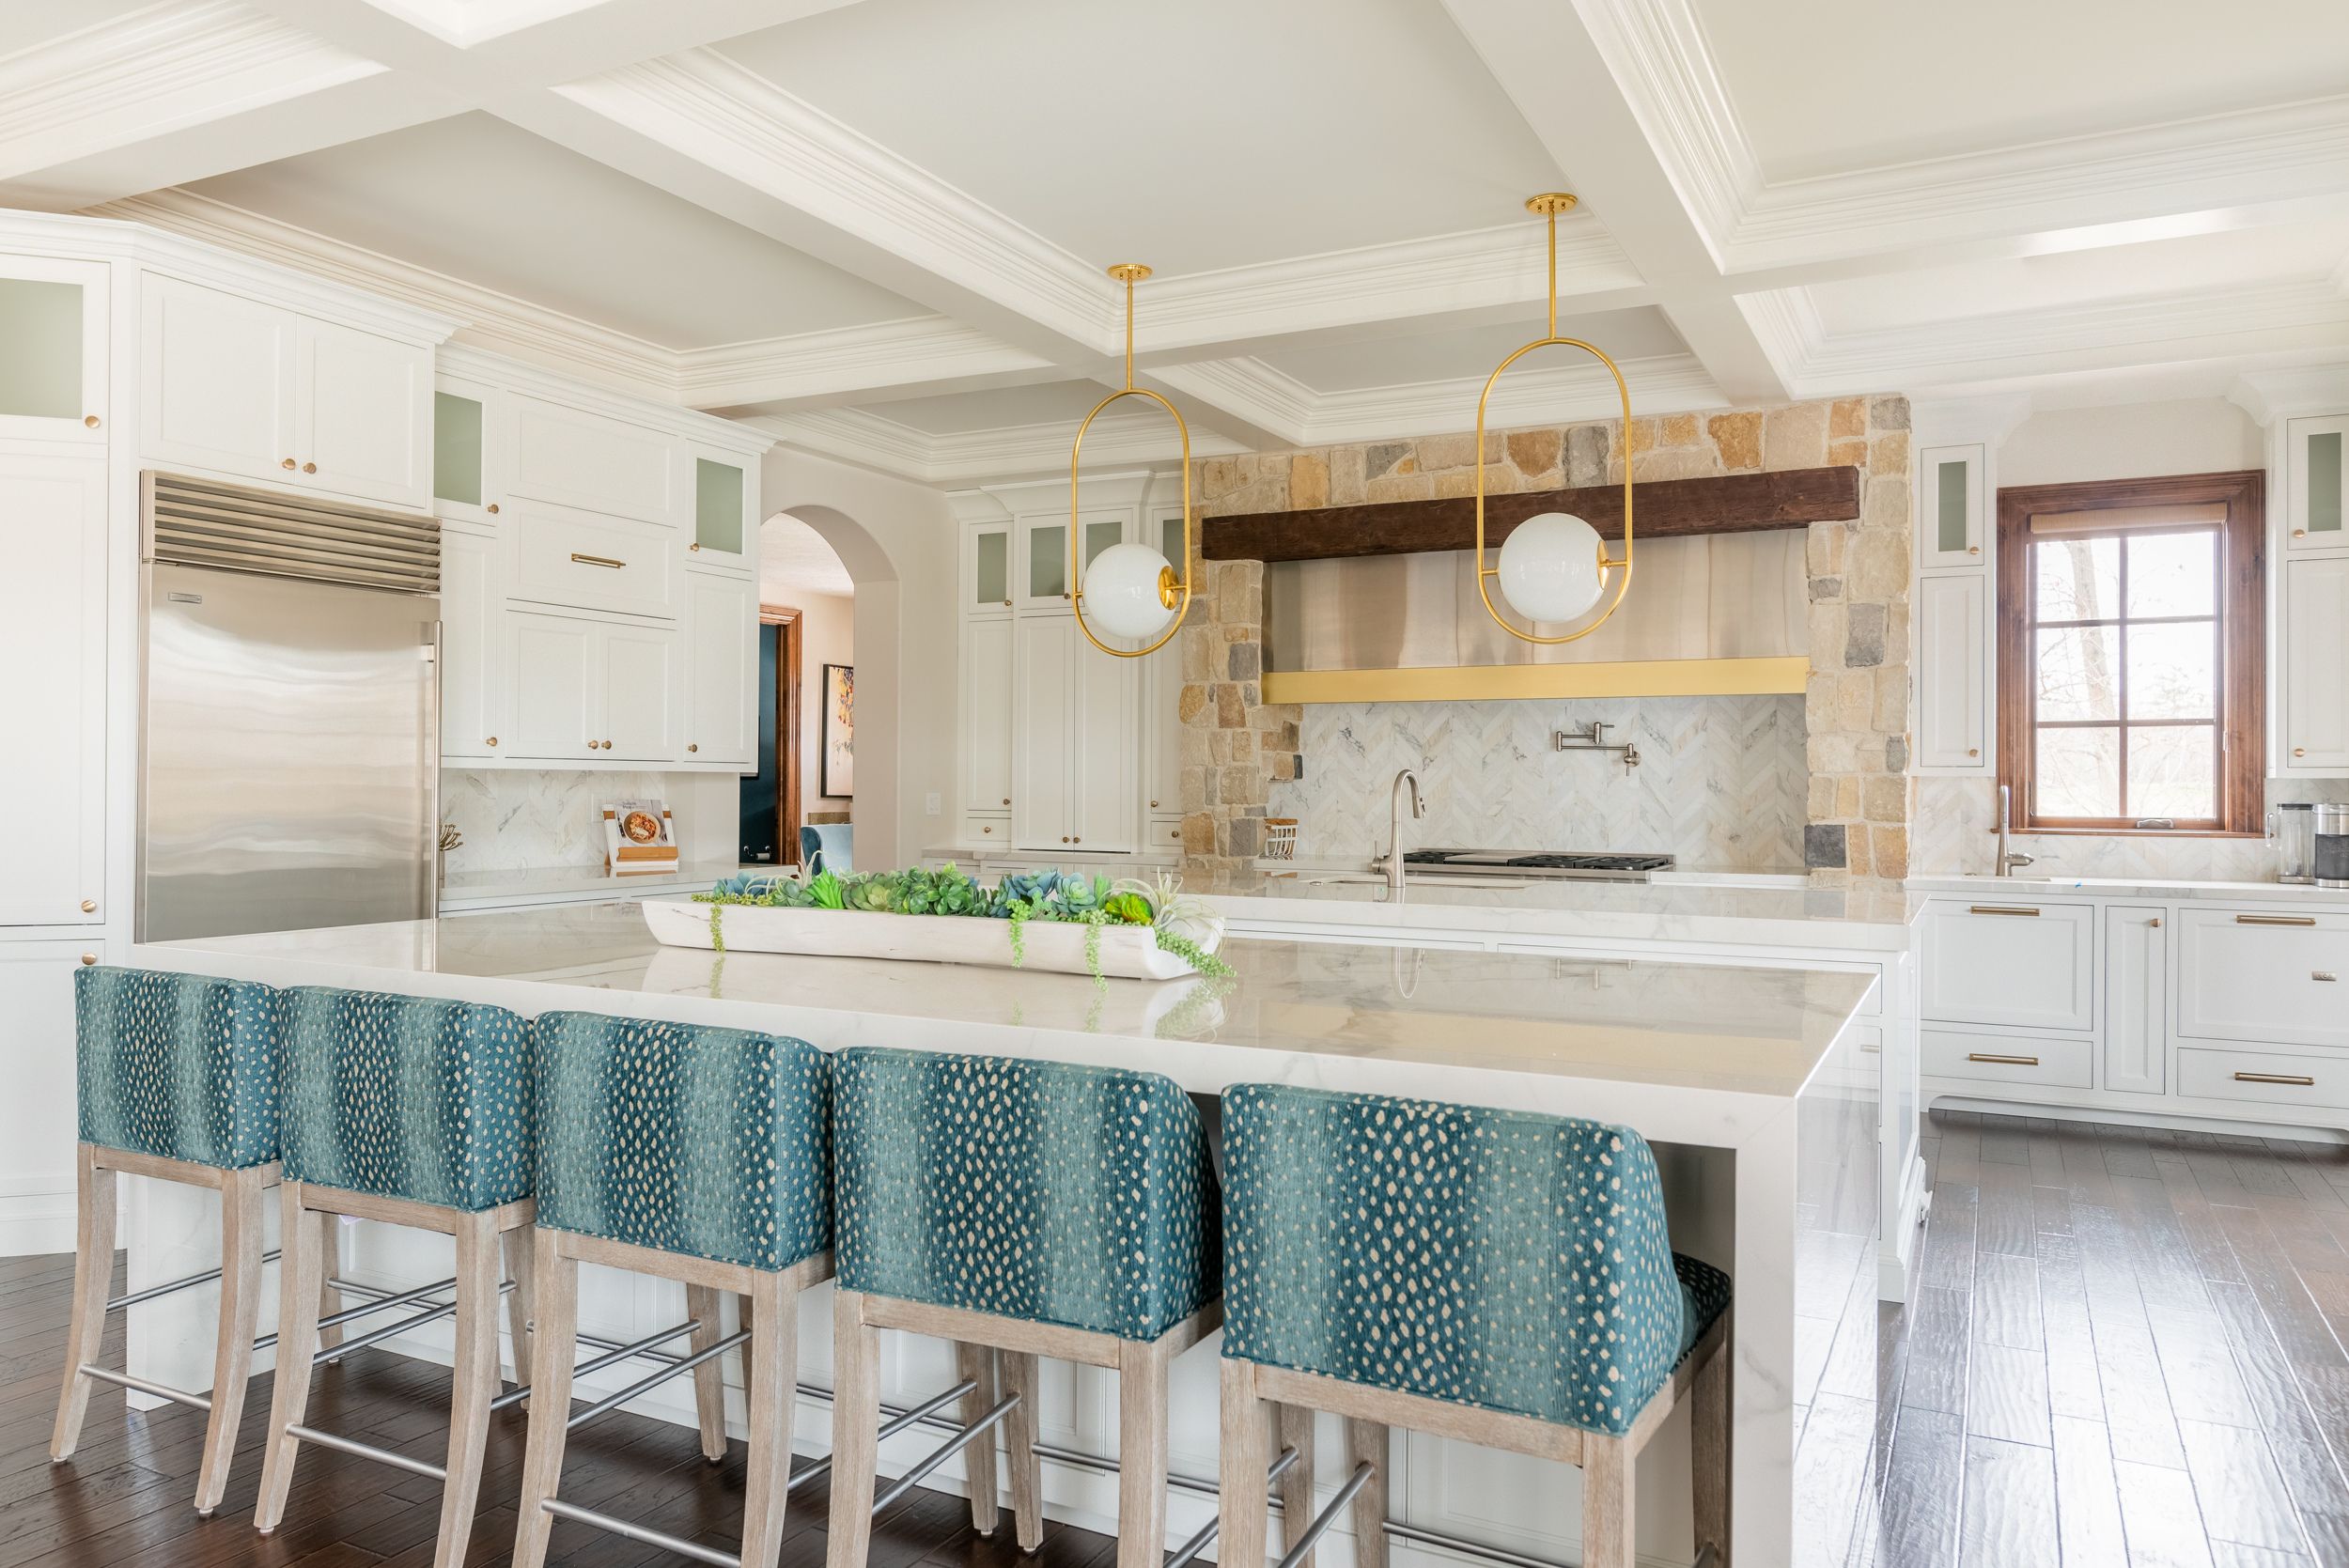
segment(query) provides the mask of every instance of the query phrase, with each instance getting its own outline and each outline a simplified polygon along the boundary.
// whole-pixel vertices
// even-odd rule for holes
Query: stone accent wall
[[[1803,857],[1818,882],[1905,877],[1908,868],[1910,675],[1908,594],[1913,527],[1913,458],[1906,397],[1878,396],[1632,419],[1626,434],[1618,421],[1486,432],[1481,455],[1473,432],[1200,460],[1195,479],[1203,517],[1472,495],[1480,459],[1488,494],[1620,482],[1627,457],[1634,482],[1851,464],[1863,472],[1860,519],[1811,524],[1809,541],[1811,676],[1805,695],[1808,792]],[[1196,607],[1183,634],[1185,866],[1212,873],[1242,864],[1257,851],[1267,780],[1298,777],[1313,761],[1296,751],[1299,708],[1261,704],[1262,564],[1219,562],[1201,579],[1211,590],[1206,613]],[[1622,613],[1638,613],[1637,587]]]

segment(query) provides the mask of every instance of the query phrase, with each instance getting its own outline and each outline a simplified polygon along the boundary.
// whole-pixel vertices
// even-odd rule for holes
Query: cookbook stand
[[[613,878],[655,875],[675,876],[679,868],[678,851],[675,838],[672,813],[664,806],[631,807],[624,815],[619,805],[606,805],[601,809],[606,847],[605,874]],[[651,815],[657,809],[659,820],[658,835],[645,840],[628,831],[629,820]]]

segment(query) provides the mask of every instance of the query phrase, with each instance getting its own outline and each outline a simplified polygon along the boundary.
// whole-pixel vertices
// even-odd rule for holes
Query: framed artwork
[[[853,665],[825,663],[822,667],[823,700],[819,779],[819,793],[826,798],[851,798],[853,794]]]

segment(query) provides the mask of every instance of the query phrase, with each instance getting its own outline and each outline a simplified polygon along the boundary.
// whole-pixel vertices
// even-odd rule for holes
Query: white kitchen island
[[[128,962],[291,985],[319,984],[495,1002],[527,1015],[566,1007],[760,1029],[835,1048],[858,1044],[1030,1056],[1152,1069],[1204,1095],[1238,1081],[1277,1081],[1576,1114],[1629,1124],[1659,1146],[1676,1247],[1726,1269],[1735,1280],[1733,1555],[1752,1567],[1842,1562],[1873,1521],[1879,1066],[1862,1048],[1875,977],[1839,970],[1682,964],[1243,938],[1227,944],[1237,981],[1110,982],[981,968],[712,952],[656,946],[631,905],[549,907],[390,924],[141,945]],[[1554,1562],[1578,1555],[1578,1492],[1527,1459],[1398,1436],[1390,1489],[1399,1563],[1443,1559],[1446,1538]],[[1073,1457],[1047,1466],[1047,1508],[1090,1529],[1113,1528],[1114,1481],[1081,1457],[1114,1452],[1113,1391],[1097,1374],[1061,1366],[1043,1392],[1045,1440]],[[140,1183],[129,1232],[132,1288],[208,1265],[206,1196]],[[140,1374],[195,1389],[209,1377],[210,1320],[198,1292],[132,1312],[131,1364]],[[1689,1561],[1686,1415],[1642,1456],[1639,1518],[1643,1561]],[[677,1288],[608,1274],[583,1284],[583,1326],[613,1340],[634,1340],[682,1316]],[[1215,1357],[1204,1349],[1177,1363],[1172,1405],[1174,1469],[1189,1479],[1215,1474]],[[445,1240],[360,1225],[346,1239],[345,1277],[387,1288],[445,1276]],[[819,1293],[807,1311],[796,1437],[803,1452],[822,1452],[829,1438],[829,1302]],[[912,1340],[892,1345],[884,1389],[894,1399],[922,1395],[951,1382],[943,1346]],[[1171,1546],[1212,1514],[1213,1498],[1178,1483],[1170,1515]],[[688,1386],[675,1383],[641,1408],[690,1421]],[[883,1452],[884,1472],[908,1465],[931,1440],[910,1431]],[[448,1343],[428,1326],[394,1346],[444,1360]],[[617,1367],[580,1384],[583,1394],[623,1386],[638,1369]],[[1352,1559],[1343,1529],[1323,1545],[1340,1568]],[[1331,1440],[1325,1486],[1334,1488],[1341,1445]]]

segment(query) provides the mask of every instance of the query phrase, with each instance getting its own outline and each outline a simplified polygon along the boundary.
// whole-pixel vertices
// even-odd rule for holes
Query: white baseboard
[[[54,1188],[45,1181],[21,1180],[0,1182],[0,1257],[17,1257],[73,1252],[76,1243],[78,1201],[70,1178],[62,1188]]]

